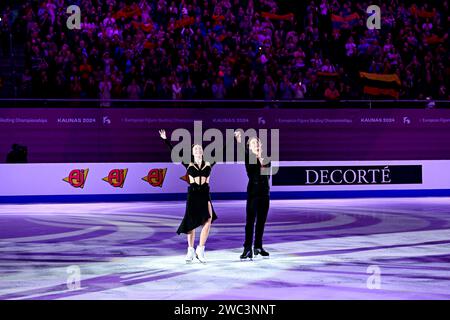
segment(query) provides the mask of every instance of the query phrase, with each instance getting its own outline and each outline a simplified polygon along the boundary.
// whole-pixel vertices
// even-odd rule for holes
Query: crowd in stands
[[[49,0],[39,1],[29,0],[12,2],[1,9],[0,34],[2,48],[8,47],[8,33],[20,35],[14,41],[23,43],[24,57],[24,70],[16,75],[20,97],[52,98],[130,99],[134,100],[145,99],[232,99],[285,100],[308,99],[343,100],[373,98],[424,99],[428,98],[449,100],[448,1],[408,1],[392,0],[376,1],[317,0],[305,1],[247,0],[127,0]],[[67,6],[75,4],[81,8],[81,30],[69,30],[67,26]],[[368,16],[367,7],[374,4],[381,8],[381,29],[370,30],[366,24]],[[0,55],[7,55],[6,48]]]

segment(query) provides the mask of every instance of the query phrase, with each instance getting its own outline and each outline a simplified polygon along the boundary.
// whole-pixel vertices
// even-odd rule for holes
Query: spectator
[[[131,84],[128,86],[127,91],[128,98],[131,100],[137,100],[139,99],[141,94],[141,90],[138,84],[137,83],[136,79],[133,79]]]
[[[217,100],[221,100],[225,98],[226,91],[224,86],[223,79],[219,77],[218,79],[217,77],[216,83],[212,86],[212,90],[213,98]]]
[[[325,91],[324,96],[326,100],[330,101],[334,101],[339,100],[340,96],[340,94],[336,87],[335,88],[335,84],[332,80],[329,84],[328,88]]]
[[[299,100],[304,99],[306,95],[306,90],[307,92],[306,86],[302,80],[300,79],[299,81],[294,84],[293,91],[294,92],[293,97],[294,99]]]
[[[266,79],[266,81],[264,85],[264,96],[265,100],[274,100],[276,97],[277,87],[272,78],[273,77],[267,76]]]
[[[113,0],[102,1],[78,0],[82,15],[81,30],[66,30],[65,25],[67,0],[22,1],[13,10],[0,3],[0,37],[4,56],[9,56],[9,35],[14,29],[24,34],[25,68],[30,73],[19,76],[27,86],[18,93],[27,97],[71,94],[86,97],[97,93],[102,100],[113,98],[132,98],[171,99],[175,97],[211,99],[263,99],[298,98],[306,94],[308,98],[321,99],[326,81],[319,73],[334,73],[342,67],[351,82],[337,76],[336,88],[350,86],[351,96],[363,97],[362,89],[356,85],[359,81],[359,71],[398,74],[402,81],[401,98],[417,98],[421,96],[442,97],[441,86],[447,92],[449,87],[448,48],[448,1],[437,1],[423,5],[417,0],[401,3],[384,0],[378,1],[383,13],[383,30],[367,30],[365,23],[367,2],[340,0],[311,0],[306,4],[273,0],[255,1],[166,1]],[[357,13],[355,21],[339,25],[332,22],[332,15],[346,16]],[[305,90],[296,85],[301,74]],[[428,85],[418,85],[425,80]]]
[[[182,98],[182,88],[177,80],[172,85],[172,98],[175,100],[181,100]]]
[[[282,81],[279,86],[280,95],[280,99],[283,100],[292,100],[293,98],[293,86],[288,77],[289,76],[284,76]]]
[[[110,105],[111,93],[112,85],[107,75],[105,75],[102,82],[100,82],[99,86],[100,98],[101,102],[100,106],[105,107],[109,107]]]

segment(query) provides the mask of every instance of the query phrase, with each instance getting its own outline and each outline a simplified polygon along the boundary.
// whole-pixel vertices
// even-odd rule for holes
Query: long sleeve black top
[[[263,159],[263,161],[257,158],[255,154],[250,151],[247,145],[245,145],[245,166],[247,175],[249,180],[248,184],[247,191],[250,195],[266,195],[269,193],[270,185],[269,180],[270,182],[271,162],[267,159]]]

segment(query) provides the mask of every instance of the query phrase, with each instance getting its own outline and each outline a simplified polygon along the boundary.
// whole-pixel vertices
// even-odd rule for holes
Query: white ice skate
[[[194,258],[196,257],[196,253],[193,247],[188,247],[188,249],[185,259],[186,263],[188,263],[188,264],[193,262]]]
[[[206,263],[205,250],[205,246],[197,246],[196,251],[196,258],[202,263]]]

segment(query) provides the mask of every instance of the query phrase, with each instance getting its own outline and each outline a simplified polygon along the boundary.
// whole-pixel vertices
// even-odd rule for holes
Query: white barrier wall
[[[186,193],[187,183],[181,179],[185,174],[185,169],[182,165],[169,163],[79,163],[75,164],[0,164],[0,197],[25,196],[93,195],[177,194]],[[370,161],[360,162],[356,161],[334,162],[279,162],[279,173],[271,179],[272,193],[283,192],[353,191],[366,190],[450,190],[450,161]],[[211,180],[211,191],[217,193],[242,193],[246,191],[247,179],[244,164],[218,164],[213,169]]]

